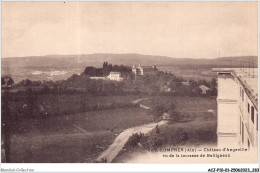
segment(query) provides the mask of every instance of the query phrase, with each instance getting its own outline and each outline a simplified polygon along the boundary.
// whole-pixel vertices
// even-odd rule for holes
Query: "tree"
[[[160,115],[161,117],[163,113],[167,112],[167,109],[162,105],[158,105],[160,104],[153,106],[152,107],[150,111],[150,112],[154,117],[156,119],[160,117]]]
[[[206,80],[202,80],[198,81],[198,83],[199,87],[200,85],[204,85],[208,87],[210,87],[210,84],[205,81]]]
[[[213,88],[211,92],[211,96],[217,96],[217,89],[215,88]]]
[[[50,93],[50,87],[48,85],[44,85],[44,87],[42,89],[42,93],[46,94]]]
[[[168,106],[168,110],[175,110],[176,108],[176,106],[172,103],[171,102]]]
[[[145,136],[143,133],[139,132],[140,133],[135,133],[130,136],[126,144],[124,145],[127,146],[133,147],[137,146],[138,143],[142,141],[142,140]]]
[[[109,74],[108,63],[106,62],[103,63],[103,69],[102,67],[103,72],[103,76],[107,76]]]
[[[5,78],[1,77],[1,84],[2,86],[6,84],[4,79]]]
[[[14,83],[14,81],[12,77],[10,76],[4,76],[6,77],[1,77],[1,83],[2,87],[4,85],[12,86]]]
[[[24,82],[24,85],[27,86],[31,86],[32,85],[32,81],[28,79],[27,78]]]
[[[189,79],[189,86],[193,89],[197,87],[198,87],[198,83],[195,81],[191,79],[190,81]]]
[[[92,66],[88,66],[90,67],[86,67],[83,73],[84,74],[90,76],[99,76],[99,77],[103,76],[103,69],[101,68],[96,68]]]
[[[111,72],[113,67],[112,64],[109,64],[108,67],[108,73],[110,73]]]
[[[2,96],[2,102],[1,106],[2,106],[1,110],[2,118],[2,127],[4,139],[4,144],[6,160],[6,163],[11,163],[11,147],[10,149],[11,142],[10,137],[11,139],[11,130],[13,127],[12,122],[13,122],[9,107],[10,95],[8,89]]]
[[[211,85],[211,89],[213,89],[217,87],[217,83],[215,78],[213,78],[210,84]]]
[[[28,88],[26,91],[26,104],[27,106],[26,111],[27,109],[26,114],[27,116],[32,117],[34,114],[37,108],[37,97],[35,93],[33,92],[31,88]]]
[[[14,83],[14,81],[11,76],[7,82],[7,85],[11,85],[11,87]]]
[[[168,105],[168,113],[172,118],[172,119],[177,121],[178,120],[180,119],[180,114],[176,109],[175,105],[172,103]]]
[[[157,134],[161,132],[160,131],[158,124],[156,126],[156,132]]]

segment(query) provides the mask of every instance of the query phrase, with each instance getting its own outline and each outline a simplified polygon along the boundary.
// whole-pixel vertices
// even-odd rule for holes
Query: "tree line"
[[[132,71],[131,67],[122,65],[115,65],[109,64],[106,60],[103,64],[102,68],[98,68],[91,66],[86,67],[83,73],[84,74],[91,77],[103,77],[108,76],[111,71],[118,72],[120,72],[121,73],[123,77],[128,75],[132,73]]]
[[[135,76],[132,71],[131,67],[122,65],[114,65],[104,62],[102,68],[98,68],[90,66],[87,66],[82,74],[78,75],[75,74],[65,80],[55,81],[32,81],[28,79],[22,81],[14,85],[18,87],[30,88],[35,91],[46,94],[49,93],[73,93],[77,92],[84,93],[91,95],[118,94],[128,93],[135,94],[141,93],[146,94],[155,94],[180,95],[199,96],[203,94],[200,88],[201,85],[204,85],[210,89],[204,96],[217,96],[216,79],[214,79],[210,82],[203,80],[196,81],[194,80],[185,81],[189,85],[184,85],[185,80],[170,73],[159,71],[155,74],[151,75]],[[112,71],[116,71],[121,73],[124,80],[120,82],[115,81],[103,80],[94,80],[89,77],[96,76],[106,76]],[[3,84],[6,80],[2,77]],[[13,83],[13,80],[9,80],[9,83]],[[165,92],[163,88],[169,89]]]

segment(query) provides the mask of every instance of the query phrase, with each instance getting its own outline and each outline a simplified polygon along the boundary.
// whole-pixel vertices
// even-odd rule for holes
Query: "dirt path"
[[[132,101],[132,104],[138,104],[140,101],[149,99],[150,98],[146,98],[142,99],[139,99]]]
[[[92,134],[86,131],[80,127],[75,125],[72,126],[78,129],[84,133],[88,135]]]
[[[124,146],[125,144],[128,140],[130,136],[134,133],[141,132],[145,134],[146,134],[150,131],[155,128],[157,124],[160,125],[166,124],[168,122],[166,121],[161,121],[158,123],[152,123],[139,126],[127,129],[121,133],[119,135],[115,140],[109,147],[109,148],[102,153],[98,158],[98,159],[96,160],[101,161],[102,158],[106,158],[106,161],[109,163],[113,161],[113,160],[118,154]]]

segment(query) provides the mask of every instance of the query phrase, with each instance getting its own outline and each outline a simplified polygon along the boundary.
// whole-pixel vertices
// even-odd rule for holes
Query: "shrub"
[[[156,135],[150,135],[146,140],[142,141],[143,148],[144,148],[150,151],[157,150],[160,146],[164,144],[164,137],[158,134],[154,134]]]
[[[180,144],[184,142],[188,139],[188,135],[187,134],[183,129],[179,128],[175,129],[172,129],[169,134],[168,139],[168,144],[173,145],[175,145]]]
[[[163,113],[167,112],[167,109],[163,106],[165,105],[155,104],[156,105],[152,106],[150,110],[147,110],[149,114],[152,114],[156,120],[158,118],[161,116],[162,116]]]
[[[179,128],[177,129],[168,129],[168,130],[164,132],[156,133],[156,131],[155,129],[155,133],[151,133],[146,140],[141,141],[143,148],[144,148],[151,151],[156,150],[161,146],[164,145],[178,145],[184,143],[188,138],[187,134],[183,129]]]
[[[143,141],[142,137],[143,138],[146,136],[144,134],[140,132],[141,133],[135,133],[131,135],[133,136],[130,136],[126,144],[125,143],[126,148],[128,146],[133,147],[137,146],[137,144],[141,142],[142,141]]]
[[[195,132],[197,136],[197,140],[201,142],[205,142],[214,141],[217,137],[216,138],[216,134],[215,130],[209,130],[211,129],[206,130],[201,128],[199,129]]]
[[[156,128],[156,133],[159,134],[160,132],[160,130],[157,123]]]

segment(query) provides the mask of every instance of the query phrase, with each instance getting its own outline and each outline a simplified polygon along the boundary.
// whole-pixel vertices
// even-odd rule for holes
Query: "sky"
[[[238,56],[257,55],[257,2],[234,2],[229,2],[2,2],[2,57],[43,56],[41,55],[60,54],[64,55],[77,54],[108,53],[135,53],[151,55],[160,55],[181,58],[216,58],[219,56]]]

